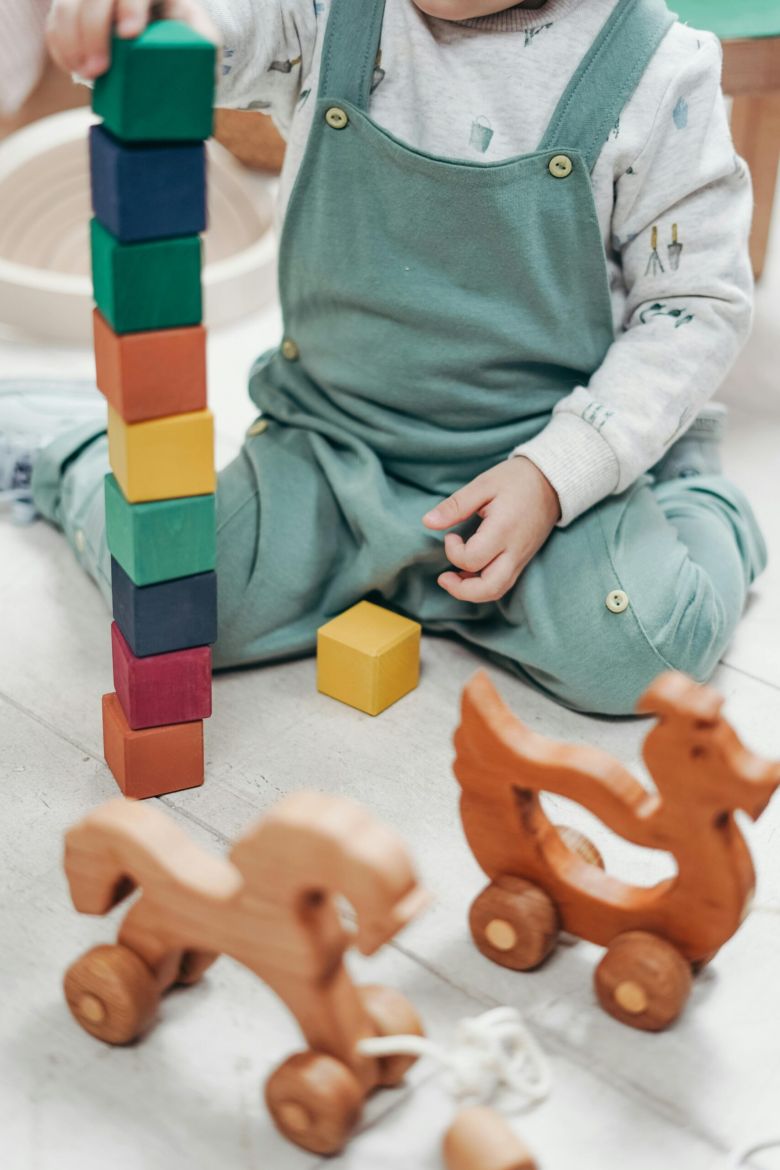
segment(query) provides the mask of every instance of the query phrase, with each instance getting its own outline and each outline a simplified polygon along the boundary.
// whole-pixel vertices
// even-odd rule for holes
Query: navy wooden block
[[[113,137],[103,125],[95,125],[90,128],[90,157],[93,211],[98,220],[123,243],[199,234],[206,229],[206,173],[204,143],[168,143],[124,144]]]
[[[145,657],[214,643],[217,635],[217,606],[216,575],[213,571],[141,587],[135,585],[116,560],[112,558],[112,586],[114,618],[135,657]]]

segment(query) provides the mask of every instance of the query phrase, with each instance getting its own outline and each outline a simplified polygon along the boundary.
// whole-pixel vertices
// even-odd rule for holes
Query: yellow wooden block
[[[378,714],[417,686],[419,675],[421,627],[418,623],[367,602],[361,602],[319,628],[317,639],[317,678],[319,691],[372,715]]]
[[[126,423],[110,405],[108,415],[109,456],[112,469],[126,499],[131,503],[210,494],[215,491],[214,442],[213,416],[207,409],[130,424]]]

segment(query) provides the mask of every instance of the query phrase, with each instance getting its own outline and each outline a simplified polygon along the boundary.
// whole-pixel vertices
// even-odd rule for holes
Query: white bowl
[[[88,127],[94,119],[89,110],[79,109],[48,117],[16,133],[0,144],[0,322],[42,337],[77,343],[90,341],[92,298],[88,224],[91,215],[87,139]],[[204,299],[206,324],[212,327],[235,320],[269,304],[276,292],[276,245],[273,227],[275,183],[246,171],[228,152],[212,141],[209,145],[209,229],[205,237]]]

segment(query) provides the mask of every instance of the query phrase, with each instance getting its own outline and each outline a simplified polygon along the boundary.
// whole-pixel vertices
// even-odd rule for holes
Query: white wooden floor
[[[425,640],[420,689],[375,720],[317,695],[312,661],[221,676],[215,683],[215,716],[208,726],[206,787],[162,800],[167,810],[203,844],[219,851],[255,816],[286,792],[309,787],[353,795],[402,831],[436,900],[431,910],[378,958],[354,962],[358,978],[395,984],[416,1002],[432,1035],[447,1040],[458,1018],[504,1002],[520,1007],[552,1059],[556,1086],[548,1102],[516,1121],[544,1170],[716,1170],[735,1144],[780,1130],[780,796],[751,834],[760,876],[759,907],[698,983],[685,1018],[665,1035],[645,1036],[621,1027],[595,1007],[591,981],[596,952],[585,944],[562,948],[539,973],[519,976],[491,965],[476,952],[466,931],[466,909],[483,882],[460,833],[450,748],[460,689],[478,662],[469,651],[442,640]],[[66,1010],[59,985],[64,967],[87,946],[111,939],[114,922],[79,917],[69,904],[60,863],[63,830],[116,790],[101,755],[100,695],[111,688],[108,618],[96,590],[81,574],[60,536],[42,523],[20,531],[0,516],[0,768],[4,813],[0,821],[2,1006],[0,1013],[0,1164],[13,1170],[302,1170],[323,1164],[279,1139],[261,1103],[261,1083],[273,1067],[299,1044],[295,1025],[260,982],[223,959],[200,986],[169,997],[154,1031],[138,1046],[113,1051],[79,1031]],[[746,620],[715,680],[728,698],[728,713],[752,749],[780,759],[780,404],[777,393],[780,230],[775,254],[760,295],[755,336],[722,396],[734,409],[727,455],[730,472],[751,494],[767,530],[774,561],[751,599]],[[429,1066],[420,1065],[406,1088],[375,1097],[361,1130],[333,1167],[366,1170],[440,1167],[439,1141],[453,1108]],[[251,356],[279,335],[276,311],[211,338],[212,395],[221,435],[221,458],[227,458],[253,414],[243,388]],[[598,721],[562,710],[496,669],[492,673],[514,708],[544,733],[601,744],[635,767],[643,728],[630,722]],[[0,372],[83,372],[90,367],[87,353],[49,351],[8,339],[0,343]],[[645,883],[658,872],[656,859],[621,844],[598,825],[589,829],[613,869]],[[754,1165],[780,1166],[769,1154]]]

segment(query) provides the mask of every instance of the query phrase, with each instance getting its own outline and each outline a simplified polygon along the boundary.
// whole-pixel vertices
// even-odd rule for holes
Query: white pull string
[[[445,1070],[445,1084],[453,1096],[488,1101],[501,1089],[508,1090],[530,1105],[540,1102],[549,1095],[552,1084],[551,1070],[547,1058],[525,1024],[519,1012],[511,1007],[497,1007],[477,1017],[462,1019],[457,1025],[453,1045],[446,1046],[421,1036],[409,1035],[378,1037],[361,1040],[356,1047],[361,1054],[374,1057],[397,1055],[428,1056],[438,1061]]]
[[[755,1155],[770,1150],[775,1150],[780,1149],[780,1136],[755,1143],[752,1143],[732,1153],[729,1157],[727,1165],[727,1170],[741,1170],[745,1165],[747,1161]]]

